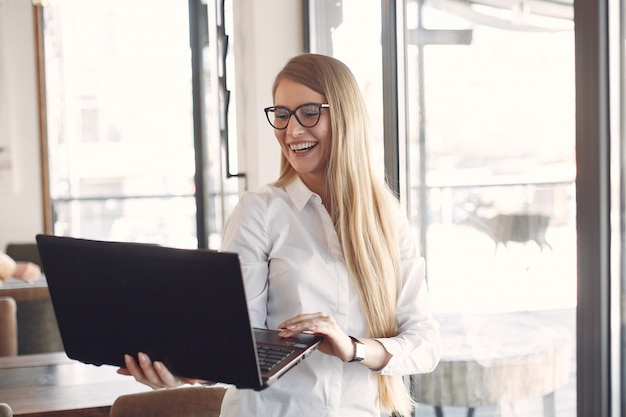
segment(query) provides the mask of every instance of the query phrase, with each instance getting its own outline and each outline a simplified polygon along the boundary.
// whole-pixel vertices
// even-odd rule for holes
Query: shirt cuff
[[[441,357],[441,345],[433,340],[425,343],[421,346],[414,349],[410,349],[404,345],[408,342],[402,338],[376,338],[392,356],[387,365],[378,371],[381,375],[397,375],[420,374],[432,372],[436,367]]]

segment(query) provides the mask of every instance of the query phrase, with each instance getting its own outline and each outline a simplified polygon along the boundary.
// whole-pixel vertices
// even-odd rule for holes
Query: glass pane
[[[552,8],[547,2],[521,3],[521,7],[487,6],[457,1],[407,2],[406,17],[409,141],[411,217],[416,226],[425,215],[425,230],[418,230],[427,260],[430,291],[436,316],[440,321],[446,352],[435,373],[413,378],[416,399],[422,404],[417,416],[435,416],[436,404],[448,416],[474,409],[477,416],[500,414],[530,417],[552,412],[560,416],[576,416],[575,327],[576,290],[574,36],[570,5]],[[419,202],[425,203],[426,213],[420,210]]]
[[[188,10],[186,2],[165,2],[156,7],[145,1],[50,0],[44,10],[44,26],[47,124],[50,161],[50,188],[53,207],[54,233],[91,238],[154,242],[176,246],[197,247],[196,228],[191,220],[195,215],[194,157],[191,82],[191,58],[189,44]]]
[[[404,1],[404,58],[406,64],[407,150],[409,189],[408,201],[411,219],[427,260],[428,278],[434,312],[442,327],[445,355],[435,373],[410,378],[414,397],[419,402],[416,417],[513,415],[524,417],[543,415],[576,416],[575,327],[576,292],[574,39],[572,2],[520,2],[513,6],[487,7],[501,3],[448,0]],[[379,17],[383,3],[316,1],[310,1],[312,51],[331,54],[345,61],[358,74],[370,74],[362,89],[367,94],[372,86],[382,86],[381,73],[372,68],[379,59],[380,25],[363,19],[369,9]],[[381,95],[373,95],[368,103],[373,119],[382,121]],[[340,17],[328,11],[334,6],[343,9]],[[363,42],[363,34],[372,35],[372,45]],[[339,43],[353,45],[346,53]]]
[[[384,133],[382,103],[382,54],[380,38],[381,34],[381,8],[378,2],[357,0],[345,0],[340,2],[324,0],[310,0],[309,5],[309,12],[313,17],[309,23],[313,26],[310,33],[311,39],[310,51],[330,55],[342,60],[353,72],[364,96],[365,101],[370,113],[370,119],[372,127],[372,156],[375,166],[383,177],[384,173]]]

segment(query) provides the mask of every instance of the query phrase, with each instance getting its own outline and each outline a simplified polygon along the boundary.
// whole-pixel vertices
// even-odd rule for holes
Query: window
[[[441,0],[434,1],[374,2],[309,0],[306,4],[309,19],[309,50],[334,55],[352,68],[364,91],[379,138],[378,149],[386,149],[382,162],[388,174],[398,170],[396,187],[404,203],[427,262],[429,286],[434,313],[440,322],[447,351],[435,373],[412,378],[414,397],[420,403],[415,416],[427,417],[470,410],[489,415],[499,410],[519,416],[541,416],[542,408],[566,416],[576,416],[576,346],[577,270],[574,39],[572,2],[505,2]]]
[[[41,13],[43,26],[47,136],[49,163],[52,229],[55,234],[107,240],[141,241],[179,247],[218,247],[223,219],[237,193],[237,180],[228,180],[222,167],[222,149],[228,137],[225,124],[228,102],[218,97],[228,93],[226,60],[225,45],[217,42],[219,30],[223,31],[230,15],[224,9],[224,2],[166,2],[157,7],[145,2],[77,0],[50,0]]]

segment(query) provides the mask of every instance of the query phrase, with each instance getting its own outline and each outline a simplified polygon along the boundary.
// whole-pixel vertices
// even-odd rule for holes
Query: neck
[[[320,196],[324,205],[326,209],[330,211],[330,199],[325,177],[324,176],[308,175],[299,175],[304,184],[313,192]]]
[[[324,202],[326,202],[328,192],[326,184],[325,177],[321,176],[307,174],[301,175],[299,175],[305,185],[313,192],[317,194],[321,197]]]

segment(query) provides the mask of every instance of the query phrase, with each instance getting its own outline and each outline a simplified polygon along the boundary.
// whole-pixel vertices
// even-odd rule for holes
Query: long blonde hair
[[[326,178],[330,209],[341,244],[349,273],[357,289],[365,314],[370,337],[392,337],[398,333],[395,309],[401,279],[398,238],[397,233],[401,218],[397,200],[384,182],[376,177],[372,168],[370,152],[370,130],[368,113],[359,87],[352,73],[347,66],[335,58],[316,54],[302,54],[293,57],[276,77],[273,89],[274,95],[279,82],[285,78],[300,83],[325,96],[329,105],[331,120],[332,143]],[[408,416],[414,405],[401,377],[378,374],[380,407],[387,412]],[[297,174],[282,154],[279,179],[275,183],[276,187],[287,185]]]

